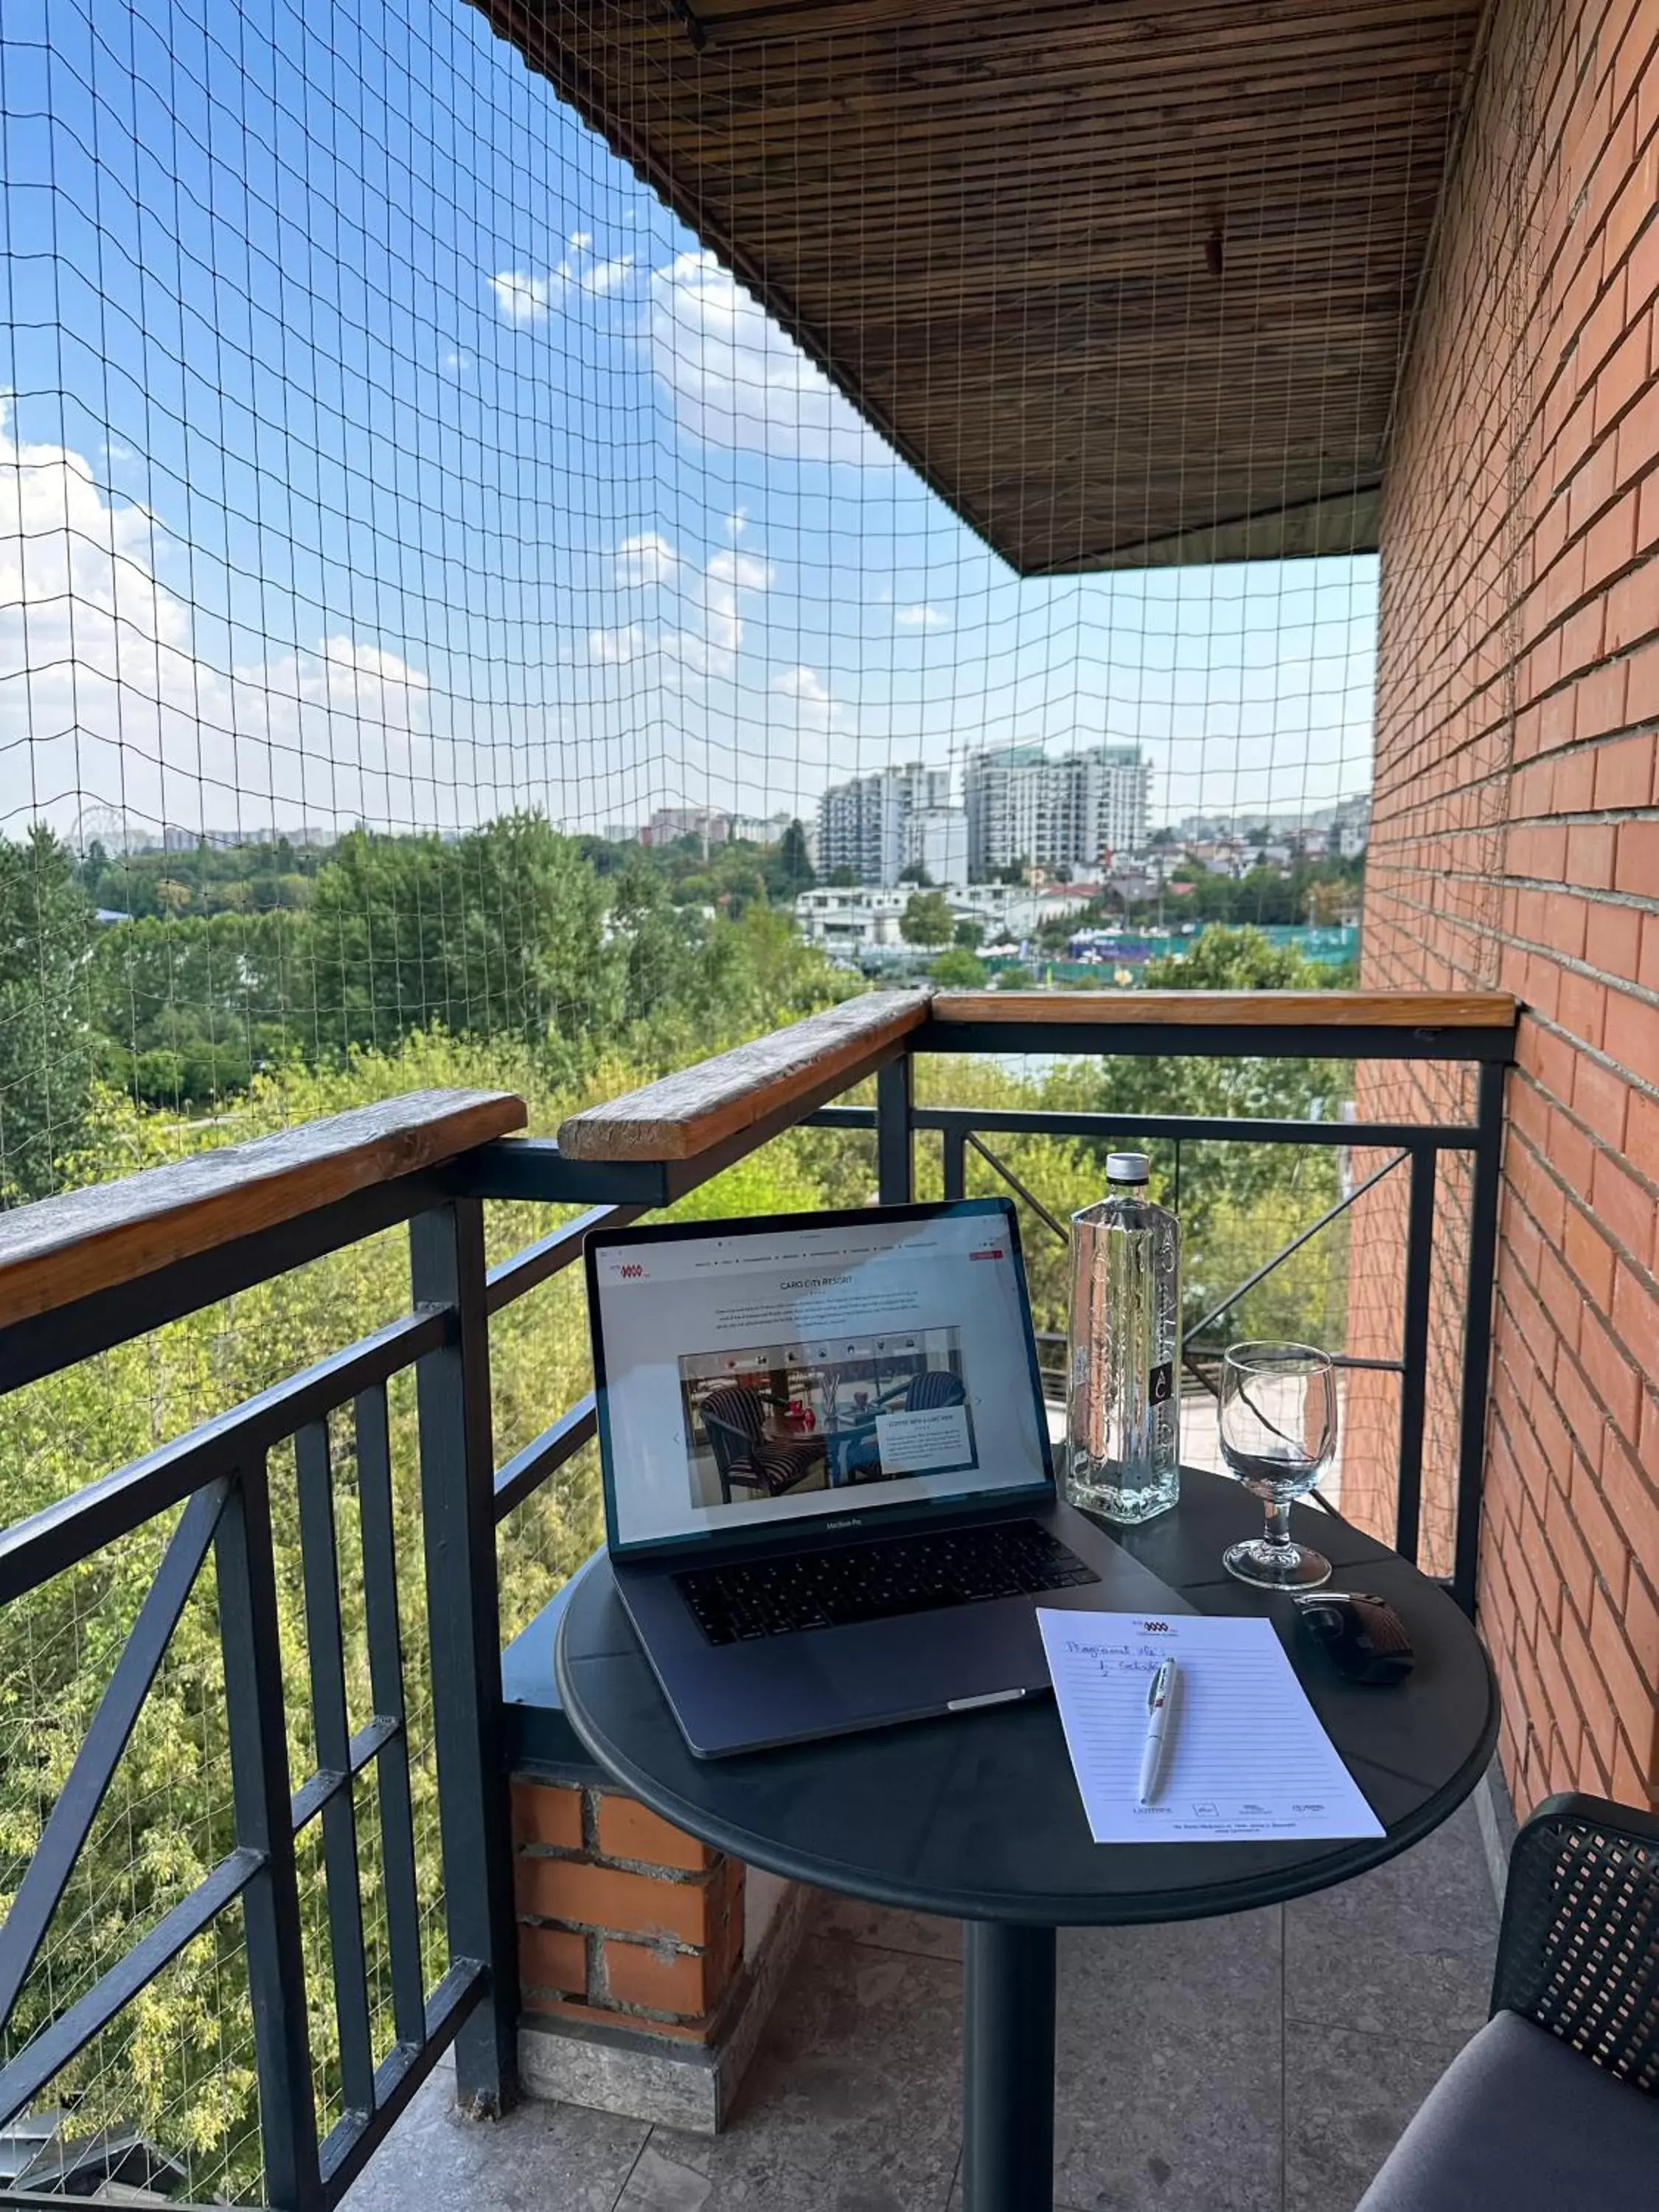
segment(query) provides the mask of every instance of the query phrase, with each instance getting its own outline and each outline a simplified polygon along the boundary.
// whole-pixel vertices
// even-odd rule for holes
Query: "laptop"
[[[586,1259],[609,1555],[623,1603],[692,1752],[712,1758],[1030,1698],[1049,1687],[1036,1616],[1037,1606],[1133,1611],[1188,1609],[1167,1586],[1057,1496],[1017,1224],[1009,1201],[975,1200],[601,1231],[586,1239]]]

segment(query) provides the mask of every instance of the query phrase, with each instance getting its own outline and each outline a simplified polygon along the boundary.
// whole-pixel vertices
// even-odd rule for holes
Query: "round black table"
[[[1470,1623],[1440,1587],[1338,1516],[1307,1506],[1293,1510],[1293,1532],[1332,1559],[1334,1586],[1374,1590],[1395,1605],[1413,1638],[1418,1663],[1404,1686],[1387,1690],[1347,1685],[1296,1636],[1290,1600],[1253,1591],[1225,1576],[1218,1562],[1227,1544],[1261,1528],[1261,1505],[1229,1480],[1185,1469],[1179,1509],[1139,1530],[1115,1531],[1128,1550],[1203,1613],[1266,1615],[1276,1626],[1317,1712],[1386,1829],[1383,1837],[1349,1842],[1099,1845],[1091,1841],[1053,1701],[1012,1706],[711,1762],[691,1756],[637,1643],[602,1558],[582,1576],[562,1616],[555,1664],[569,1723],[598,1763],[641,1802],[684,1830],[745,1862],[850,1896],[964,1921],[964,2212],[1048,2212],[1052,2204],[1056,1928],[1188,1919],[1246,1910],[1329,1887],[1395,1855],[1434,1830],[1468,1794],[1488,1763],[1498,1730],[1498,1701],[1490,1664]]]

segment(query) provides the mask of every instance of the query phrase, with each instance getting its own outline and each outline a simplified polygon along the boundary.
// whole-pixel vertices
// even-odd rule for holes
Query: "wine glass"
[[[1333,1569],[1323,1555],[1292,1542],[1289,1530],[1289,1504],[1313,1489],[1336,1443],[1337,1416],[1334,1371],[1330,1356],[1310,1346],[1279,1342],[1247,1342],[1230,1347],[1224,1358],[1219,1409],[1220,1449],[1229,1467],[1267,1506],[1265,1534],[1240,1541],[1223,1554],[1227,1572],[1251,1586],[1275,1590],[1308,1589],[1328,1582]]]

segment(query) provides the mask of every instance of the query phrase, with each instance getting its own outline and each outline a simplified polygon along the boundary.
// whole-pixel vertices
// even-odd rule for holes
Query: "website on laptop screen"
[[[596,1255],[617,1541],[625,1546],[929,1498],[975,1495],[1033,1486],[1045,1476],[1039,1408],[1028,1362],[1018,1276],[1004,1217],[993,1212],[914,1221],[883,1220],[609,1246]]]

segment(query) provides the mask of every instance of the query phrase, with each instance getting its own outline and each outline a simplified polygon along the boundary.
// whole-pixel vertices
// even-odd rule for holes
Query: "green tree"
[[[813,887],[817,879],[808,855],[806,834],[797,818],[787,824],[777,847],[775,857],[769,871],[768,893],[775,900],[790,903],[802,892]]]
[[[944,988],[973,988],[984,987],[988,972],[985,965],[971,950],[959,946],[951,946],[931,963],[928,972],[931,980]]]
[[[910,884],[921,889],[933,888],[933,878],[925,866],[919,862],[908,864],[901,871],[898,880],[901,884]]]
[[[1027,990],[1034,988],[1035,979],[1030,969],[1018,963],[1013,963],[998,970],[995,987],[1003,990]]]
[[[447,844],[435,836],[392,841],[357,830],[343,840],[318,878],[301,947],[296,1022],[307,1052],[391,1046],[403,1035],[438,1025],[456,1034],[513,1036],[562,1049],[570,1065],[584,1056],[593,1036],[612,1033],[622,1012],[617,963],[604,940],[606,890],[575,848],[539,815],[524,812],[501,817]]]
[[[1160,957],[1146,963],[1145,980],[1147,989],[1206,990],[1311,989],[1322,988],[1322,972],[1292,946],[1275,947],[1257,927],[1227,928],[1206,928],[1194,941],[1190,953]]]
[[[954,933],[954,918],[947,899],[939,891],[917,890],[909,897],[900,921],[901,933],[907,943],[918,945],[949,945]]]
[[[953,941],[955,945],[976,952],[986,939],[984,926],[976,921],[964,919],[957,922]]]
[[[84,967],[93,928],[91,908],[71,853],[48,829],[36,823],[20,844],[0,839],[0,1206],[44,1194],[55,1186],[57,1160],[80,1142],[100,1049],[89,1018]]]

